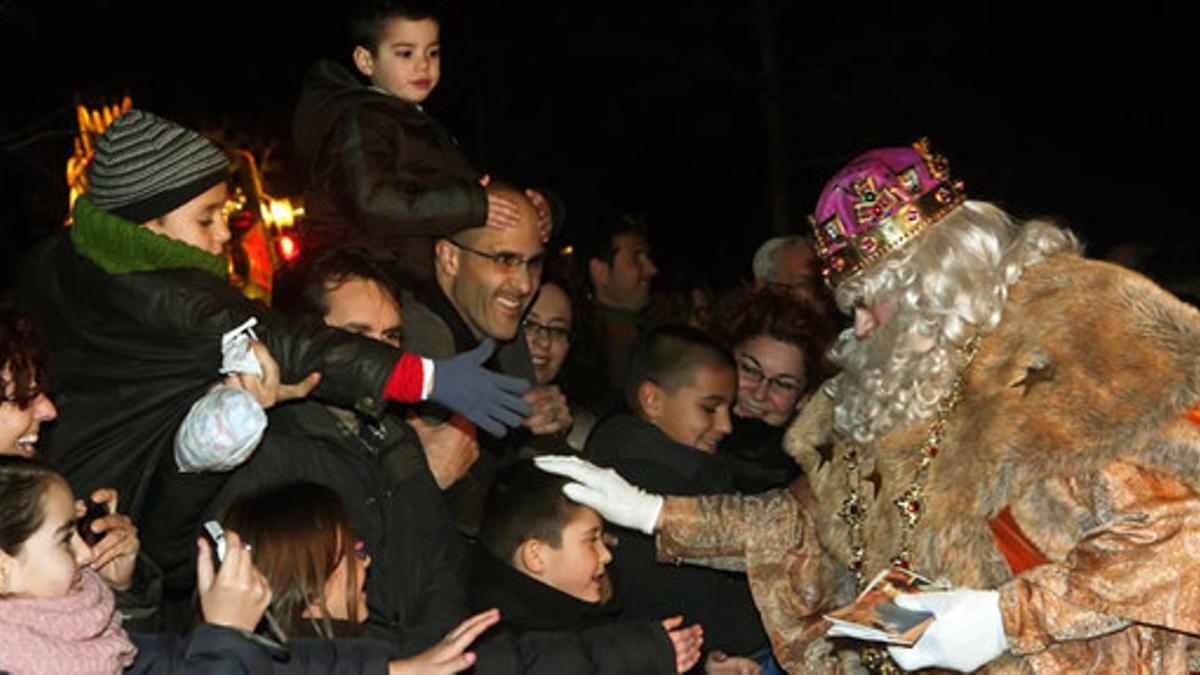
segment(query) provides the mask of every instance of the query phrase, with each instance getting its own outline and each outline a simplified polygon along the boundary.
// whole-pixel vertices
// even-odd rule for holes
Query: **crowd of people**
[[[283,271],[270,306],[244,297],[228,282],[227,155],[205,136],[142,109],[121,113],[100,136],[69,226],[29,254],[0,312],[0,672],[708,673],[733,675],[938,670],[1006,672],[1183,672],[1200,669],[1200,471],[1200,313],[1131,271],[1081,257],[1075,235],[1047,221],[1017,222],[993,204],[971,198],[927,142],[870,151],[849,162],[822,190],[809,234],[771,238],[742,266],[753,276],[736,288],[714,289],[697,279],[657,288],[650,223],[629,213],[576,225],[569,255],[547,248],[564,227],[564,205],[552,189],[481,174],[422,105],[441,78],[439,18],[419,2],[367,2],[353,16],[351,58],[314,65],[294,111],[294,142],[306,176],[305,259]],[[915,644],[869,642],[832,631],[826,615],[854,601],[878,572],[897,566],[937,581],[936,590],[893,598],[898,607],[933,614]]]

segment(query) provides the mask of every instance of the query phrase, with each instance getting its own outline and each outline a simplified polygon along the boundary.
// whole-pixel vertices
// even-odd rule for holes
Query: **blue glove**
[[[434,361],[434,380],[430,399],[460,413],[482,429],[497,437],[505,436],[508,427],[518,427],[532,410],[531,406],[519,396],[531,387],[526,380],[490,371],[482,366],[495,350],[495,341],[489,337],[473,349],[448,359]]]

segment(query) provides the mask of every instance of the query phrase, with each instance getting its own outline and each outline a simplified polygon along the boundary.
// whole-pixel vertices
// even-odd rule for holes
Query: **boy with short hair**
[[[648,332],[635,347],[628,368],[625,389],[626,402],[634,414],[613,415],[598,426],[588,441],[584,456],[599,465],[613,468],[631,483],[656,494],[693,495],[734,492],[731,471],[715,450],[730,428],[730,410],[736,394],[736,363],[725,349],[702,332],[687,326],[667,325]],[[624,607],[624,618],[651,618],[670,608],[705,626],[707,649],[746,656],[767,647],[767,640],[745,576],[691,566],[668,566],[657,563],[653,539],[637,532],[621,529],[612,570],[616,595]]]
[[[685,672],[699,659],[701,628],[697,625],[679,630],[679,616],[665,621],[616,621],[616,610],[610,603],[605,567],[612,558],[603,539],[603,522],[594,510],[568,500],[561,492],[566,479],[543,472],[525,460],[498,473],[490,491],[471,577],[470,592],[473,605],[500,608],[502,633],[492,639],[507,640],[519,635],[524,644],[554,645],[538,652],[540,657],[529,672],[639,672]]]
[[[486,226],[504,228],[517,224],[517,205],[485,188],[488,180],[471,164],[450,134],[421,107],[438,84],[441,73],[440,21],[428,2],[391,0],[361,3],[351,19],[352,60],[359,73],[370,81],[366,87],[343,65],[326,59],[317,63],[307,75],[293,120],[293,141],[310,180],[306,200],[306,243],[313,251],[339,244],[357,245],[394,255],[395,272],[409,283],[427,280],[431,275],[431,237],[447,236],[464,229]],[[540,193],[534,201],[549,233],[549,208]]]

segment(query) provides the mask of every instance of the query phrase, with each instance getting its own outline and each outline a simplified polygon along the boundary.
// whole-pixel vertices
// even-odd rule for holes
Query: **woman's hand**
[[[675,653],[677,673],[685,673],[697,664],[701,655],[701,647],[703,643],[703,628],[698,624],[694,624],[685,628],[679,628],[683,621],[683,616],[675,616],[662,621],[662,626],[666,630]]]
[[[260,621],[271,600],[272,594],[269,584],[263,575],[255,566],[248,546],[244,545],[236,532],[226,529],[226,554],[219,570],[214,573],[212,548],[207,540],[202,537],[197,540],[198,553],[197,562],[197,585],[204,622],[252,632]]]
[[[466,650],[477,637],[499,621],[500,614],[498,609],[492,609],[470,617],[452,630],[436,645],[416,656],[389,663],[389,675],[448,675],[464,671],[474,665],[476,658],[475,654]]]
[[[104,505],[109,515],[94,520],[89,526],[93,532],[103,534],[102,538],[91,548],[92,557],[88,564],[113,589],[123,591],[130,589],[140,547],[136,526],[128,516],[117,512],[118,492],[110,488],[100,488],[90,495],[91,501]],[[82,516],[86,511],[86,505],[78,499],[75,506],[77,515]]]

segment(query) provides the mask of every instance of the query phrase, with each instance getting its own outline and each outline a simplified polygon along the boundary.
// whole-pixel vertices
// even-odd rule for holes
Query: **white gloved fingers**
[[[547,455],[534,457],[535,464],[544,471],[564,476],[585,484],[595,484],[601,469],[593,464],[575,456],[565,455]]]
[[[607,520],[611,519],[606,515],[610,510],[606,501],[602,493],[586,485],[576,482],[572,482],[565,485],[562,490],[564,495],[572,501],[589,507],[597,511],[603,517]]]

